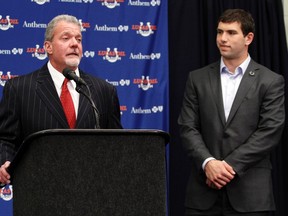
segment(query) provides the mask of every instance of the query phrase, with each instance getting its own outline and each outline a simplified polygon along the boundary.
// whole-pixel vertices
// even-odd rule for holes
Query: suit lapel
[[[250,88],[259,75],[258,71],[259,69],[256,64],[252,59],[248,66],[242,79],[237,92],[232,106],[230,111],[229,116],[227,120],[227,125],[230,123],[237,111],[239,107],[243,101],[248,92],[249,92]]]
[[[90,112],[89,113],[89,108],[90,110],[91,106],[87,98],[82,94],[80,94],[79,101],[78,113],[77,117],[76,128],[81,128],[81,125],[83,125],[85,120]],[[80,70],[80,75],[82,79],[86,82],[90,89],[91,91],[93,87],[91,82],[89,78],[81,71]],[[82,90],[86,91],[88,90],[84,87],[83,87],[84,89]]]
[[[55,88],[55,86],[48,70],[47,65],[45,65],[39,72],[37,79],[36,93],[37,93],[40,98],[46,106],[49,111],[51,112],[64,128],[68,128],[69,127],[60,101],[59,97]]]
[[[210,84],[212,93],[214,96],[214,101],[216,104],[218,109],[218,113],[219,115],[223,125],[227,124],[226,123],[224,110],[222,92],[221,88],[220,69],[220,62],[216,62],[215,64],[212,64],[209,72],[210,80]]]

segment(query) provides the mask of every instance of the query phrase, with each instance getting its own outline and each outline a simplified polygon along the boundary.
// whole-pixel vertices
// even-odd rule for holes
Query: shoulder
[[[265,76],[263,77],[278,78],[284,77],[282,75],[273,71],[267,67],[251,59],[251,60],[248,66],[247,71],[247,72],[254,71],[255,73],[259,73],[262,77]]]
[[[45,70],[46,67],[44,65],[43,67],[31,72],[21,75],[14,77],[10,79],[6,82],[5,86],[7,85],[11,85],[17,87],[25,86],[30,85],[34,82],[37,82],[37,79],[42,76],[49,76],[48,69]]]
[[[282,75],[277,73],[273,71],[267,67],[261,64],[260,64],[253,60],[251,60],[245,73],[249,74],[250,76],[254,76],[257,78],[258,82],[265,83],[265,84],[270,86],[271,84],[282,85],[284,84],[284,78]]]
[[[189,77],[192,78],[192,77],[195,78],[199,77],[201,79],[207,76],[211,73],[219,73],[220,69],[220,61],[219,61],[212,63],[203,67],[197,69],[189,72]]]
[[[79,70],[81,78],[83,78],[86,82],[94,87],[99,88],[110,89],[114,89],[115,87],[111,84],[109,83],[105,80],[101,78],[95,76],[90,73],[85,72],[81,70]]]

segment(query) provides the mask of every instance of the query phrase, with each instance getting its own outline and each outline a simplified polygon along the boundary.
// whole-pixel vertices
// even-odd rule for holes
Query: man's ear
[[[53,50],[52,43],[49,41],[45,41],[44,44],[45,52],[46,50],[47,54],[52,54]]]
[[[254,38],[254,34],[251,32],[250,32],[245,36],[246,42],[245,44],[247,45],[250,45],[252,42]]]

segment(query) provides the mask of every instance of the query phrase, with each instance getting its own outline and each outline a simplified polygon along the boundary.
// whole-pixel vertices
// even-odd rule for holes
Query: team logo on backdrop
[[[142,76],[142,78],[140,79],[135,79],[133,80],[133,84],[139,85],[138,86],[138,88],[140,88],[145,91],[150,90],[148,89],[154,88],[152,87],[156,84],[158,84],[158,80],[156,79],[150,79],[149,76]]]
[[[11,185],[7,186],[6,186],[2,188],[1,187],[0,194],[0,199],[1,197],[4,201],[8,201],[12,200],[13,196],[13,190]]]
[[[120,114],[123,115],[123,113],[127,111],[127,106],[125,105],[120,105]]]
[[[82,19],[79,19],[79,22],[81,26],[81,31],[84,32],[88,29],[86,28],[90,28],[90,23],[86,22],[83,22]]]
[[[104,6],[110,9],[113,9],[121,5],[119,4],[124,2],[124,0],[96,0],[103,3],[101,3],[102,5],[103,6]]]
[[[9,49],[7,50],[2,49],[4,50],[0,50],[0,55],[13,55],[11,54],[16,55],[22,55],[23,53],[23,48],[14,48],[10,50]]]
[[[11,29],[9,28],[14,28],[14,25],[18,25],[19,23],[18,19],[11,19],[9,15],[8,15],[4,18],[1,14],[0,16],[0,30],[1,30],[5,31]]]
[[[161,53],[157,53],[145,54],[139,53],[135,54],[131,53],[129,59],[136,60],[159,60],[161,56]]]
[[[0,71],[0,85],[4,87],[7,80],[11,79],[18,76],[19,75],[11,75],[11,73],[9,70],[6,74],[2,71]]]
[[[30,1],[34,2],[39,5],[44,5],[42,4],[48,3],[51,1],[49,0],[32,0]]]
[[[111,26],[107,26],[106,24],[104,25],[97,25],[96,23],[94,30],[94,31],[105,32],[127,32],[129,30],[129,26],[127,25]]]
[[[152,0],[148,1],[138,0],[129,0],[128,5],[133,6],[147,7],[152,6],[160,6],[161,2],[161,0]]]
[[[71,3],[93,3],[94,0],[59,0],[59,2],[63,2],[66,3],[64,2]]]
[[[47,54],[44,48],[39,46],[37,43],[36,46],[32,48],[27,48],[27,53],[31,53],[33,55],[31,56],[40,60],[43,60],[47,58]]]
[[[122,79],[119,81],[111,81],[107,79],[106,78],[106,82],[107,82],[113,85],[114,86],[122,86],[122,87],[126,86],[130,86],[130,80],[128,79]]]
[[[141,107],[135,108],[136,107],[132,107],[131,112],[133,114],[146,114],[161,113],[163,112],[163,106],[161,105],[159,106],[154,106],[151,108],[145,108],[145,109]]]
[[[151,25],[150,21],[149,23],[148,21],[145,26],[143,22],[140,22],[140,25],[132,25],[132,30],[135,30],[137,34],[138,34],[144,37],[147,37],[155,33],[153,32],[157,30],[157,27],[155,25]]]
[[[114,63],[121,60],[122,57],[126,56],[125,51],[118,51],[118,48],[114,48],[112,51],[109,47],[105,49],[107,50],[105,51],[98,51],[98,55],[101,56],[103,56],[103,60],[106,60],[111,63]]]

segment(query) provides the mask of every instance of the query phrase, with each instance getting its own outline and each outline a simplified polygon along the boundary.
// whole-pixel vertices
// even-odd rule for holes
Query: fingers
[[[224,161],[222,161],[227,171],[234,176],[236,174],[232,167],[227,163],[223,160]]]
[[[213,189],[219,189],[219,190],[224,186],[217,183],[215,185],[213,182],[208,179],[206,179],[206,183],[208,186],[209,187]]]
[[[10,184],[10,175],[7,170],[7,169],[10,165],[10,163],[11,162],[7,161],[0,167],[0,183],[3,184]]]
[[[208,183],[206,180],[207,185],[212,188],[217,187],[215,188],[220,189],[226,185],[234,178],[235,174],[235,173],[232,167],[225,162],[218,160],[212,160],[208,162],[205,167],[205,172],[207,179],[209,179]]]

